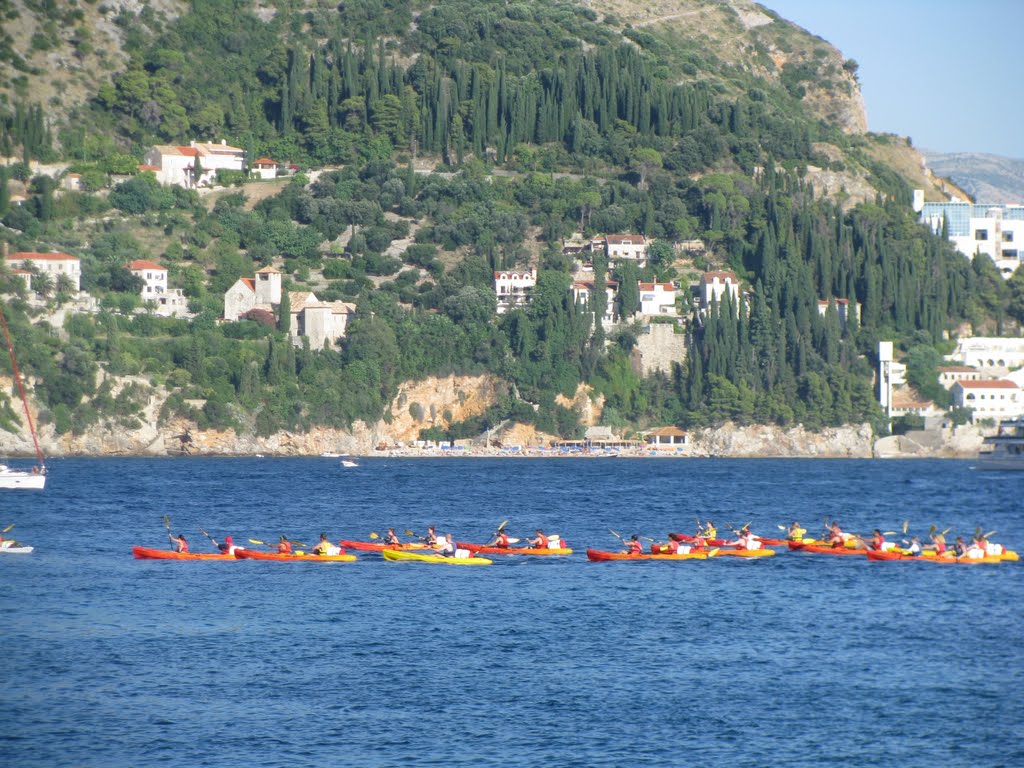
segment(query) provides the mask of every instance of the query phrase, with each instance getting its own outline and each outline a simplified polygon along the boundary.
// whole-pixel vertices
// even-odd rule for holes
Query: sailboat
[[[29,428],[32,436],[39,464],[28,471],[11,468],[4,464],[0,464],[0,489],[29,490],[43,490],[45,486],[46,474],[45,464],[29,408],[19,370],[17,364],[5,317],[0,308],[0,321],[11,360],[14,379],[17,385]]]

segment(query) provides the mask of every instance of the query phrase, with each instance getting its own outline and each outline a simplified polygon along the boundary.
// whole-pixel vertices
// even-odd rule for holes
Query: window
[[[1004,231],[1002,235],[1002,242],[1014,242],[1014,233],[1011,231]]]
[[[975,231],[974,239],[977,241],[988,241],[988,231],[984,229],[979,229]]]

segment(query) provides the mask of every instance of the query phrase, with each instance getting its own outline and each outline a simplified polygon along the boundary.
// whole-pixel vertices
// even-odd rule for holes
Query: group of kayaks
[[[660,543],[646,537],[651,543],[647,552],[642,549],[637,535],[630,541],[609,529],[626,547],[625,551],[586,549],[586,557],[591,562],[656,560],[661,561],[702,560],[728,558],[760,559],[774,556],[777,548],[787,548],[791,551],[836,556],[861,556],[873,561],[915,561],[955,564],[980,564],[1019,560],[1018,554],[995,545],[994,551],[957,556],[952,551],[938,552],[931,549],[911,551],[888,545],[883,549],[872,548],[863,538],[847,534],[848,539],[835,545],[827,541],[799,536],[785,539],[753,536],[745,525],[736,541],[701,535],[669,533],[669,543]],[[257,560],[287,562],[354,562],[359,558],[348,551],[380,554],[387,561],[477,566],[493,564],[492,556],[513,556],[544,557],[572,555],[573,551],[561,537],[550,537],[549,546],[531,547],[514,546],[520,540],[504,538],[510,546],[498,546],[461,542],[455,543],[455,556],[442,554],[423,540],[388,544],[383,542],[377,534],[371,533],[371,541],[342,539],[325,554],[299,549],[287,552],[271,551],[233,546],[220,553],[182,552],[133,546],[133,556],[138,559],[181,560]],[[276,546],[252,538],[253,544]]]

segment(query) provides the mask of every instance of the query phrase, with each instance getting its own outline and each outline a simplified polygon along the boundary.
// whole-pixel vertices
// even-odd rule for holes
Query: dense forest
[[[632,29],[574,3],[372,0],[308,6],[281,2],[273,18],[262,21],[243,0],[193,0],[188,13],[165,25],[123,9],[115,21],[129,30],[129,62],[65,125],[48,122],[37,104],[18,103],[0,114],[0,150],[24,158],[0,177],[1,238],[14,250],[62,250],[82,258],[83,288],[102,301],[99,314],[70,314],[59,333],[32,319],[40,315],[9,275],[0,273],[13,330],[32,342],[19,352],[43,402],[42,420],[63,431],[81,431],[101,419],[132,426],[152,385],[170,390],[162,418],[185,414],[202,426],[231,426],[261,434],[384,419],[400,383],[438,374],[491,372],[509,383],[508,395],[480,419],[428,430],[426,437],[467,437],[509,418],[567,437],[579,434],[579,416],[554,401],[586,381],[606,399],[605,423],[626,430],[661,424],[772,423],[818,427],[868,421],[885,429],[871,384],[878,339],[897,339],[924,390],[949,331],[964,321],[981,326],[1024,321],[1024,275],[1005,282],[986,258],[970,262],[914,221],[909,188],[896,172],[867,160],[855,138],[803,114],[801,75],[726,89],[711,63],[699,66],[649,31]],[[592,319],[604,306],[574,304],[562,238],[572,233],[641,232],[654,242],[644,269],[595,261],[596,281],[672,280],[686,287],[705,266],[732,269],[745,285],[740,307],[727,300],[702,319],[681,299],[689,354],[667,374],[640,376],[630,358],[642,328],[626,323],[608,334]],[[132,174],[146,146],[216,137],[317,173],[296,175],[277,193],[252,204],[241,190],[221,195],[210,206],[193,191],[162,186],[145,173],[112,184],[110,174]],[[293,346],[273,322],[218,323],[226,288],[272,262],[285,270],[287,287],[356,303],[359,312],[341,345],[324,351]],[[831,164],[813,148],[825,140],[866,165],[879,196],[851,208],[818,196],[803,171]],[[159,260],[190,299],[191,321],[139,314],[138,282],[123,265],[140,256]],[[496,316],[492,271],[530,263],[540,267],[530,305]],[[30,176],[28,160],[60,158],[80,175],[80,192],[62,192],[48,175]],[[54,307],[70,302],[69,287],[37,276],[32,287]],[[707,252],[682,267],[672,242],[697,238],[707,244]],[[861,317],[840,325],[836,299],[859,302]],[[140,378],[116,395],[99,371]],[[24,181],[27,201],[12,205],[7,180]],[[639,299],[627,287],[618,298],[627,317]],[[417,173],[420,159],[429,157],[443,173]],[[385,254],[402,237],[415,241],[399,255]]]

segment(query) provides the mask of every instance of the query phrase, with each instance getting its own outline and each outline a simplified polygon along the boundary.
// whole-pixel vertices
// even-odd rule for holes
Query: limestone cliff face
[[[783,428],[763,425],[741,426],[727,424],[720,428],[701,430],[691,435],[692,441],[688,455],[703,456],[759,457],[871,458],[873,454],[873,436],[869,424],[826,429],[819,432],[812,432],[803,427]]]

